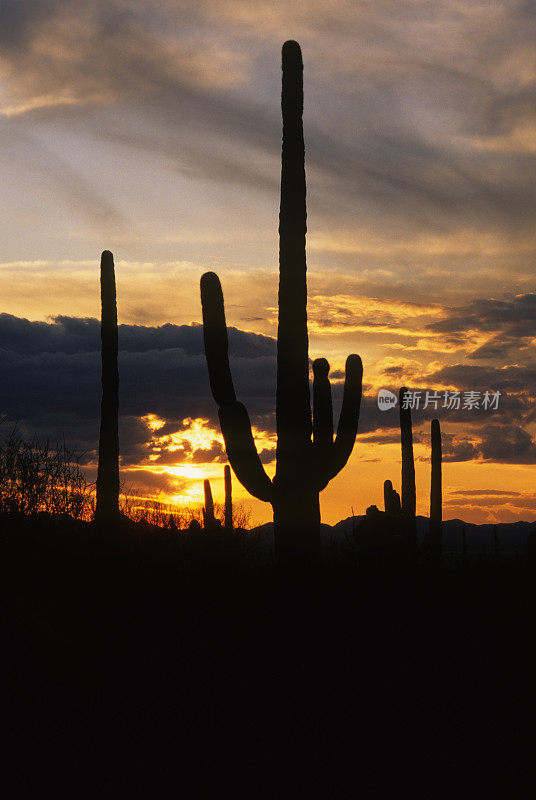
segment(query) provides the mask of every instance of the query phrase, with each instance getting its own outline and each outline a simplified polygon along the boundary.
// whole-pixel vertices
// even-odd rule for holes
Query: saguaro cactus
[[[98,522],[110,522],[119,515],[119,469],[118,398],[119,382],[118,359],[118,333],[115,277],[113,256],[110,251],[103,251],[101,258],[100,276],[101,284],[101,348],[102,370],[102,393],[98,469],[96,487],[97,492],[95,517]]]
[[[404,398],[407,391],[406,386],[399,389],[399,403],[402,461],[401,488],[401,499],[402,513],[407,519],[407,523],[404,527],[404,537],[411,548],[417,547],[416,512],[416,490],[411,412],[410,407],[404,408]]]
[[[413,446],[411,411],[409,407],[404,408],[404,399],[405,395],[408,391],[406,387],[402,387],[399,391],[399,404],[402,458],[402,496],[401,500],[402,508],[402,512],[409,517],[414,517],[416,512],[416,491]]]
[[[216,526],[216,521],[214,513],[214,505],[210,482],[207,478],[204,481],[204,505],[203,512],[204,528],[206,532],[213,531]]]
[[[229,461],[238,479],[253,496],[272,504],[274,515],[274,536],[276,559],[282,563],[314,558],[319,552],[320,542],[319,493],[342,468],[350,456],[357,432],[361,397],[362,367],[360,356],[352,355],[347,358],[343,403],[336,437],[334,442],[329,363],[324,359],[317,359],[313,365],[313,419],[311,415],[309,377],[305,236],[306,232],[306,198],[303,127],[303,68],[300,47],[295,41],[284,43],[282,54],[283,81],[282,86],[283,135],[279,234],[280,238],[279,317],[277,352],[276,426],[277,430],[276,473],[273,481],[269,479],[261,463],[254,444],[249,417],[245,407],[237,401],[229,366],[227,336],[222,292],[218,276],[207,272],[201,279],[205,348],[212,392],[219,407],[220,422]]]
[[[384,482],[384,508],[386,513],[398,515],[402,513],[401,508],[400,496],[396,490],[394,490],[392,483],[389,479]]]
[[[500,542],[498,530],[497,525],[493,525],[493,533],[494,555],[499,557],[500,553]]]
[[[232,485],[231,470],[229,465],[225,465],[224,470],[225,499],[224,512],[224,528],[227,533],[233,532],[233,517],[232,494]]]
[[[431,482],[430,505],[430,524],[427,548],[433,557],[440,557],[442,552],[442,446],[440,426],[439,420],[433,419],[431,423]]]

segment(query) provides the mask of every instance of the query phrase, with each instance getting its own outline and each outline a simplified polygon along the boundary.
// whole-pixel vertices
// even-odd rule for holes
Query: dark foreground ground
[[[7,769],[1,781],[11,795],[67,783],[72,796],[130,795],[133,790],[147,796],[288,797],[377,797],[388,787],[408,796],[481,796],[490,781],[498,789],[504,776],[509,796],[526,796],[512,788],[526,771],[529,748],[534,748],[534,581],[523,560],[486,559],[441,569],[332,563],[304,573],[282,573],[222,547],[217,551],[201,542],[178,546],[171,534],[154,536],[142,531],[97,531],[92,527],[54,526],[51,521],[15,524],[2,521],[3,653]]]

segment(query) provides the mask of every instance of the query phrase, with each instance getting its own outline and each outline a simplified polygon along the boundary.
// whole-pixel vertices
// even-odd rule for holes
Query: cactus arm
[[[333,417],[331,388],[328,376],[329,372],[329,364],[326,359],[320,358],[313,361],[313,442],[318,455],[324,456],[333,443]]]
[[[222,290],[218,276],[214,273],[208,272],[201,277],[201,294],[205,351],[212,393],[219,406],[220,423],[228,457],[238,479],[251,494],[259,499],[272,502],[272,483],[266,474],[256,451],[247,410],[236,399],[228,358],[228,340]]]
[[[236,401],[224,404],[219,410],[220,424],[225,443],[228,459],[238,479],[248,492],[258,499],[267,502],[273,502],[273,484],[263,468],[254,443],[249,416],[245,406],[241,403]]]
[[[212,272],[207,272],[201,278],[200,286],[203,317],[203,327],[204,343],[210,383],[213,396],[219,406],[237,400],[234,388],[229,364],[228,351],[228,340],[222,289],[218,276]]]
[[[336,476],[346,463],[352,451],[357,433],[362,392],[362,375],[363,369],[361,359],[358,355],[352,354],[346,359],[346,367],[343,400],[337,431],[337,435],[328,455],[326,463],[320,466],[321,471],[319,481],[320,488],[324,488],[331,479]]]

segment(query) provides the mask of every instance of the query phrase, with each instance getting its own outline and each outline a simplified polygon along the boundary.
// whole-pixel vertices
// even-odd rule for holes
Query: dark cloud
[[[427,329],[441,334],[447,334],[449,342],[463,345],[467,337],[476,332],[489,334],[489,340],[469,354],[472,359],[505,359],[513,349],[524,349],[533,342],[536,319],[536,293],[526,293],[512,298],[504,299],[476,299],[461,308],[452,309],[446,318],[427,324]]]
[[[444,462],[463,462],[477,459],[479,456],[479,449],[475,443],[465,436],[442,433],[442,458]]]
[[[0,45],[8,51],[13,51],[27,44],[42,22],[53,18],[66,3],[59,0],[2,0],[0,7],[2,22],[0,29]]]
[[[536,464],[536,441],[525,429],[515,424],[484,424],[471,430],[466,434],[450,434],[442,432],[443,458],[444,462],[455,462],[473,460],[508,464]]]
[[[446,387],[453,387],[461,393],[462,403],[466,392],[480,392],[480,408],[453,410],[439,408],[438,415],[440,419],[447,419],[454,423],[471,426],[489,423],[509,425],[513,422],[524,426],[536,418],[536,367],[519,365],[502,366],[486,366],[466,364],[455,364],[443,367],[419,378],[426,386],[436,388],[442,395]],[[497,409],[484,409],[482,401],[486,392],[496,392],[500,392]]]
[[[100,409],[100,328],[97,320],[60,317],[50,322],[32,322],[5,314],[0,316],[0,371],[4,379],[0,410],[9,420],[19,420],[28,433],[60,440],[64,435],[84,453],[86,462],[95,457]],[[156,327],[121,325],[119,329],[120,409],[121,459],[125,465],[138,463],[149,456],[150,433],[140,417],[153,413],[166,422],[158,432],[159,436],[184,432],[186,437],[189,418],[205,417],[215,429],[219,429],[217,409],[210,392],[201,327],[167,325]],[[229,343],[233,374],[238,394],[248,405],[253,422],[262,427],[273,426],[273,397],[275,393],[275,342],[268,337],[229,328]],[[193,462],[223,460],[221,446],[215,441],[209,450],[200,449],[188,455]]]
[[[151,455],[156,466],[184,458],[192,463],[226,460],[219,441],[194,449],[188,439],[189,418],[205,418],[213,429],[219,429],[216,405],[211,397],[200,325],[153,327],[123,325],[119,329],[120,353],[120,427],[122,462],[126,467],[148,462]],[[75,443],[86,464],[95,460],[100,409],[100,341],[98,320],[60,317],[48,322],[34,322],[0,314],[0,367],[4,386],[0,411],[5,415],[4,430],[17,418],[27,433]],[[530,434],[512,420],[534,412],[534,402],[512,392],[526,387],[533,374],[514,367],[505,370],[457,365],[437,372],[435,378],[474,388],[506,388],[499,412],[456,411],[421,407],[413,412],[415,443],[428,443],[429,420],[437,416],[447,424],[448,432],[443,432],[444,461],[484,460],[505,463],[536,463],[536,446]],[[254,426],[273,433],[275,422],[276,346],[274,339],[230,328],[229,337],[232,370],[238,395],[248,408]],[[375,394],[363,396],[358,443],[399,443],[399,411],[380,411]],[[152,413],[165,422],[155,433],[158,438],[174,435],[175,454],[160,449],[142,418]],[[343,383],[333,383],[335,427],[341,403]],[[271,463],[275,451],[266,449],[260,455],[264,463]],[[451,432],[451,425],[464,426],[463,432]]]
[[[480,452],[485,460],[504,463],[523,464],[536,464],[536,443],[531,435],[525,430],[514,424],[509,425],[485,425],[481,432],[482,440],[480,446]]]
[[[100,323],[97,319],[56,316],[51,322],[31,321],[0,312],[0,339],[3,348],[21,354],[53,353],[60,352],[70,354],[100,350]],[[160,326],[148,326],[119,324],[120,349],[124,352],[143,352],[153,350],[181,349],[188,355],[204,354],[202,326],[165,324]],[[272,338],[258,334],[252,334],[230,327],[228,331],[230,353],[238,357],[252,357],[273,356],[276,352],[276,343]]]

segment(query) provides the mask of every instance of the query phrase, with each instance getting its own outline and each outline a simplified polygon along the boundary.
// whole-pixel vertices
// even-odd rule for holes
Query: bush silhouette
[[[68,515],[76,519],[86,519],[91,515],[93,508],[93,486],[87,482],[79,465],[79,458],[74,450],[69,450],[65,443],[51,447],[48,440],[42,444],[37,437],[25,441],[17,429],[14,429],[0,447],[0,513],[32,516],[43,512],[55,515]]]

